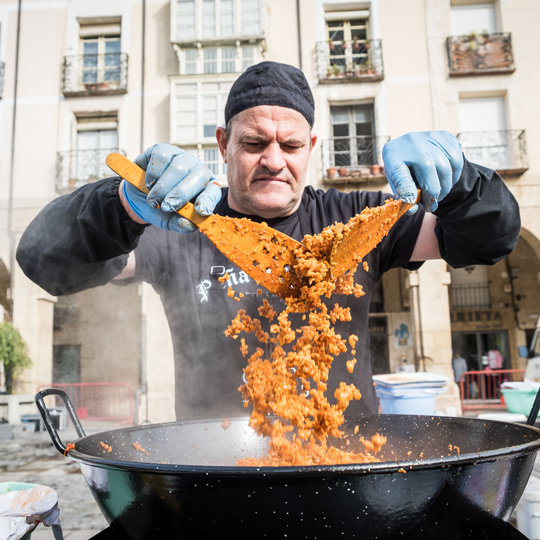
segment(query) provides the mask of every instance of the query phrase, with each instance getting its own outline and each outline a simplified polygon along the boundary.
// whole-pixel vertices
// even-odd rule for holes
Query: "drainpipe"
[[[146,22],[146,0],[143,0],[142,5],[142,36],[141,40],[142,44],[141,63],[141,95],[140,128],[140,153],[144,152],[144,112],[145,90],[145,44]]]
[[[414,342],[415,366],[418,371],[426,371],[423,337],[423,332],[419,288],[419,275],[417,271],[411,271],[408,277],[407,282],[411,297],[411,307],[414,320]]]
[[[297,23],[298,47],[299,69],[302,70],[302,60],[301,39],[301,31],[300,10],[300,0],[296,0]]]
[[[18,0],[17,24],[15,57],[14,76],[13,109],[11,136],[11,149],[10,162],[9,185],[7,228],[9,239],[10,248],[9,263],[10,280],[9,285],[9,293],[10,311],[11,321],[13,318],[13,295],[14,277],[15,255],[15,237],[13,225],[13,205],[15,149],[16,116],[17,106],[18,81],[19,59],[20,30],[21,22],[22,0]]]
[[[144,285],[139,285],[139,291],[141,299],[141,333],[140,356],[140,386],[135,395],[136,405],[136,424],[149,424],[148,384],[147,373],[146,334],[147,330],[146,311],[146,304],[144,300]],[[141,94],[140,117],[140,153],[144,152],[144,119],[145,113],[144,109],[145,95],[145,45],[146,23],[146,0],[142,0],[142,33],[141,40],[142,44],[141,57]],[[140,422],[139,413],[139,406],[144,396],[145,402],[144,419]]]

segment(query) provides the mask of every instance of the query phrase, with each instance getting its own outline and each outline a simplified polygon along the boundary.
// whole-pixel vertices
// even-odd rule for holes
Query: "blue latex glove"
[[[412,203],[416,200],[418,187],[422,192],[422,202],[426,211],[433,212],[437,209],[439,203],[450,191],[460,178],[464,163],[461,145],[457,138],[446,131],[432,131],[410,133],[396,139],[391,140],[384,146],[383,151],[384,170],[389,183],[396,197],[408,203]],[[418,206],[414,205],[407,213],[412,214],[417,211]]]
[[[192,199],[198,195],[194,205],[197,212],[204,216],[210,215],[221,198],[221,189],[210,170],[201,162],[197,158],[175,146],[167,144],[155,144],[133,161],[146,171],[145,179],[146,187],[150,190],[147,196],[128,183],[124,182],[124,194],[128,203],[136,215],[144,221],[162,229],[187,233],[196,229],[195,225],[180,216],[175,212]]]

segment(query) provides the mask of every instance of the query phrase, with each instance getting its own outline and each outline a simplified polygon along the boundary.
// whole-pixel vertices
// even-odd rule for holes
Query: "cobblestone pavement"
[[[58,495],[61,523],[65,538],[69,540],[88,540],[107,527],[108,525],[92,495],[79,469],[79,465],[67,457],[62,456],[53,446],[48,433],[25,433],[13,439],[0,439],[0,482],[24,482],[49,486],[56,490]],[[54,540],[53,532],[41,524],[31,535],[31,540]],[[78,437],[72,429],[59,432],[65,444]],[[106,427],[95,425],[92,429],[85,425],[87,434],[113,429],[108,423]]]

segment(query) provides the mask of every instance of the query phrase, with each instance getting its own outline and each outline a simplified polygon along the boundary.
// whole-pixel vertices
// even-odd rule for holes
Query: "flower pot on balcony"
[[[343,177],[344,176],[348,176],[348,169],[344,167],[342,167],[338,169],[338,171],[339,175]]]
[[[376,164],[372,164],[370,168],[371,175],[379,175],[380,173],[380,169],[381,169],[380,165]]]
[[[336,176],[336,172],[337,172],[335,168],[328,168],[326,172],[327,174],[327,178],[333,178]]]

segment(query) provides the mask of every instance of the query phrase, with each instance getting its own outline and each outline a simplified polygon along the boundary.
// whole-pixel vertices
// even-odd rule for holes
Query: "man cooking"
[[[134,160],[146,173],[147,196],[119,178],[109,178],[87,185],[48,204],[26,229],[18,247],[17,260],[28,277],[53,295],[69,294],[111,282],[149,281],[161,298],[171,331],[175,357],[176,410],[177,420],[247,416],[239,390],[246,361],[239,352],[239,343],[224,336],[223,332],[241,307],[254,318],[265,297],[281,312],[283,301],[267,292],[256,294],[260,286],[223,256],[204,235],[194,232],[195,226],[174,212],[193,199],[200,215],[217,214],[263,222],[299,241],[307,234],[316,234],[335,222],[345,222],[368,206],[381,206],[390,195],[372,192],[317,191],[305,184],[308,163],[317,139],[312,132],[314,121],[314,99],[303,73],[292,66],[267,61],[247,69],[232,86],[225,109],[225,126],[216,129],[216,138],[227,169],[228,189],[221,189],[203,163],[175,146],[157,143]],[[454,267],[495,263],[512,251],[519,237],[520,223],[518,205],[496,172],[467,162],[457,139],[444,131],[409,134],[388,142],[383,151],[385,171],[394,196],[411,203],[416,200],[417,186],[422,190],[422,202],[410,209],[375,250],[365,257],[370,271],[358,270],[355,278],[367,294],[359,299],[349,296],[330,299],[351,308],[352,323],[338,322],[335,330],[345,337],[352,333],[359,335],[356,350],[357,365],[352,375],[346,370],[346,355],[336,356],[330,374],[328,397],[341,381],[355,383],[363,398],[350,404],[347,413],[375,413],[377,409],[369,353],[368,312],[373,289],[385,271],[397,267],[416,269],[427,259],[442,258]],[[244,296],[240,303],[226,295],[229,285]],[[260,345],[252,335],[245,338],[251,350]],[[230,282],[218,281],[227,271]],[[269,358],[270,344],[265,353]]]

